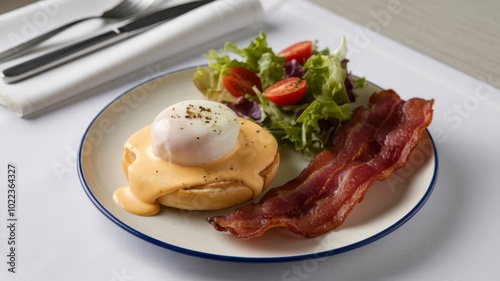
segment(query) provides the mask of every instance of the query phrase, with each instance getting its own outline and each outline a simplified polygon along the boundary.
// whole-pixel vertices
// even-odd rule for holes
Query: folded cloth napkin
[[[219,0],[208,4],[129,39],[28,79],[12,84],[7,84],[0,80],[0,103],[22,118],[26,117],[50,106],[72,97],[92,88],[162,60],[173,57],[190,48],[196,47],[222,36],[241,29],[257,21],[261,16],[263,10],[259,0]],[[61,2],[61,0],[45,0],[45,5],[56,2]],[[43,9],[43,5],[37,3],[37,8]]]

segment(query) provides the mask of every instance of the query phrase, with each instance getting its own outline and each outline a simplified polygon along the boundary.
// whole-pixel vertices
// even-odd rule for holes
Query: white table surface
[[[495,122],[500,118],[500,92],[487,84],[408,48],[384,36],[367,33],[364,27],[305,1],[289,1],[273,14],[267,14],[262,22],[226,38],[244,46],[260,30],[266,31],[270,42],[277,49],[302,39],[318,39],[321,45],[335,48],[341,35],[346,35],[350,46],[350,70],[383,87],[395,89],[404,98],[419,97],[436,99],[434,117],[429,129],[435,140],[439,157],[439,177],[433,193],[428,201],[412,219],[391,234],[366,246],[325,259],[278,263],[236,263],[203,259],[182,254],[155,246],[124,231],[101,214],[83,192],[76,170],[76,152],[83,133],[96,114],[113,99],[149,75],[142,69],[118,81],[95,89],[80,101],[68,104],[32,119],[21,119],[0,107],[0,186],[0,209],[4,226],[0,230],[0,280],[440,280],[500,280],[500,241],[498,237],[500,227],[498,198],[500,198],[497,145],[500,141],[499,125]],[[13,163],[17,166],[16,229],[16,273],[8,272],[9,231],[7,217],[7,163]],[[207,51],[200,47],[190,58],[180,62],[160,64],[159,72],[166,72],[206,62],[200,55]],[[206,48],[219,48],[224,41],[215,41]]]

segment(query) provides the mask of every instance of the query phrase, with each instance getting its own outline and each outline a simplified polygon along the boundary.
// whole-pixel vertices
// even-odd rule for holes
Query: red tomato
[[[284,106],[285,105],[292,105],[300,101],[304,95],[307,88],[307,84],[306,80],[301,79],[297,77],[290,77],[281,80],[273,84],[265,91],[264,95],[272,102],[278,105]]]
[[[313,42],[311,41],[303,41],[292,45],[286,48],[277,54],[277,56],[285,58],[287,63],[293,59],[296,59],[299,64],[304,64],[307,59],[312,55],[313,47]]]
[[[252,89],[253,86],[256,86],[262,92],[262,87],[260,79],[257,75],[243,67],[234,67],[227,70],[223,77],[223,83],[225,87],[234,97],[238,97],[243,96],[247,94],[255,95],[255,93]]]

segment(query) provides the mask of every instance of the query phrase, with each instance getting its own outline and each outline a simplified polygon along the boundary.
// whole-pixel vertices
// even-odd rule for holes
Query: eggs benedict
[[[253,122],[240,118],[228,107],[221,103],[205,100],[189,100],[172,105],[159,113],[152,123],[136,132],[125,141],[122,163],[123,172],[128,181],[128,185],[117,189],[113,195],[114,201],[128,212],[139,215],[147,216],[156,214],[160,209],[160,205],[189,210],[211,210],[229,207],[257,197],[270,184],[276,173],[279,163],[278,145],[276,139],[261,127]]]

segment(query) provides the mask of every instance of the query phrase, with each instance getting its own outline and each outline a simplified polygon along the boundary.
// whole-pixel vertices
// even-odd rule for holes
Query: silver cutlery
[[[111,31],[93,37],[27,61],[3,70],[0,75],[6,83],[14,83],[40,73],[47,70],[115,43],[152,28],[163,22],[179,16],[199,7],[217,0],[199,0],[197,1],[185,3],[158,11],[135,20],[123,26],[115,28]]]
[[[156,0],[123,0],[115,6],[100,15],[87,17],[76,20],[42,34],[18,45],[4,51],[0,52],[0,62],[15,58],[23,54],[31,48],[52,37],[64,30],[77,24],[92,19],[101,19],[109,21],[123,20],[140,14],[148,9]]]

